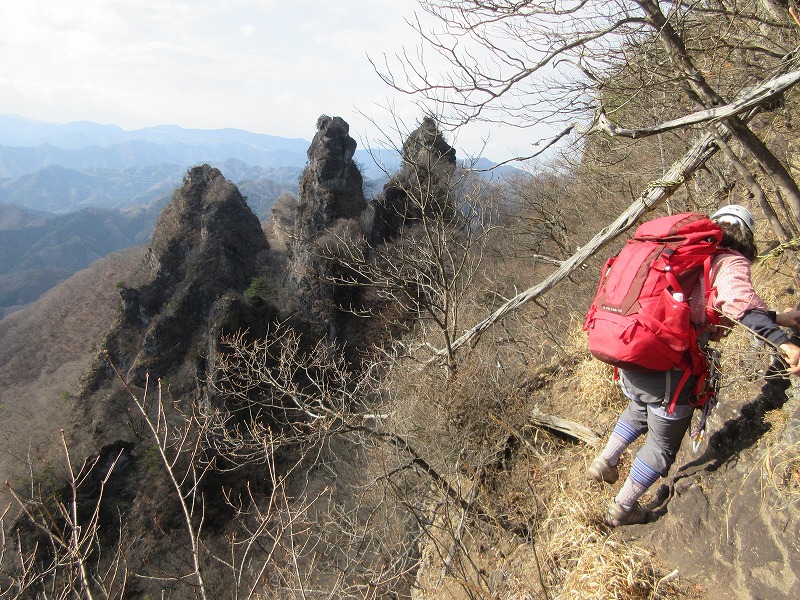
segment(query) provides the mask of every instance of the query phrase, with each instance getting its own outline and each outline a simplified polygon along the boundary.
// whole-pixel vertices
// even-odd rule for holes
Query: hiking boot
[[[606,524],[612,527],[617,527],[627,525],[647,523],[648,513],[637,501],[631,508],[626,508],[622,505],[614,501],[609,504],[606,514],[605,519]]]
[[[611,484],[615,483],[618,479],[618,469],[617,465],[610,465],[606,460],[599,456],[593,460],[587,470],[587,477],[599,483],[605,482]]]

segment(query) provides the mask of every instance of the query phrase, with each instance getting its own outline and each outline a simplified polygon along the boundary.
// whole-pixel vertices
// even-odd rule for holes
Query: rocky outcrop
[[[353,160],[356,144],[349,134],[349,125],[339,117],[321,116],[317,122],[317,132],[308,150],[308,164],[301,177],[294,232],[295,242],[292,247],[291,271],[296,305],[297,326],[314,339],[326,338],[342,342],[343,324],[351,317],[339,308],[352,304],[353,289],[347,286],[338,286],[331,282],[340,274],[341,267],[324,256],[330,247],[338,244],[337,238],[346,240],[350,243],[359,244],[361,236],[358,227],[358,218],[366,207],[361,173]]]
[[[667,483],[657,490],[653,513],[656,519],[653,523],[626,528],[623,535],[650,548],[660,563],[699,584],[714,599],[800,598],[800,476],[797,469],[797,448],[800,441],[800,400],[795,389],[790,391],[791,399],[787,401],[787,381],[766,383],[758,396],[738,409],[720,406],[716,417],[717,425],[705,451],[700,455],[692,454],[688,443],[682,450]]]
[[[330,117],[323,115],[317,121],[317,131],[307,152],[308,163],[300,179],[299,188],[296,230],[301,239],[307,239],[330,227],[339,219],[357,219],[367,205],[363,192],[363,178],[353,158],[357,145],[356,141],[349,135],[349,125],[339,117]]]
[[[143,310],[147,320],[142,347],[130,367],[133,378],[140,381],[145,372],[156,373],[174,368],[182,359],[193,340],[192,330],[199,327],[201,331],[207,326],[215,303],[227,293],[244,291],[257,273],[260,254],[269,248],[259,222],[236,187],[224,178],[217,169],[204,165],[189,170],[180,189],[175,194],[172,202],[162,213],[153,234],[148,259],[155,275],[153,282],[139,291],[139,312]]]
[[[67,432],[67,445],[76,466],[86,461],[79,492],[80,511],[92,510],[102,492],[102,507],[98,515],[100,545],[111,554],[119,544],[120,524],[135,542],[126,547],[126,563],[132,572],[156,571],[185,558],[183,546],[170,546],[183,533],[176,494],[155,450],[154,441],[129,394],[148,405],[154,418],[156,399],[164,411],[158,427],[169,423],[183,426],[211,405],[227,416],[230,427],[237,414],[205,388],[221,351],[221,334],[244,331],[261,338],[278,314],[268,299],[246,293],[257,277],[263,277],[262,265],[271,252],[260,224],[236,186],[227,181],[217,169],[204,165],[190,169],[157,222],[149,248],[136,255],[140,266],[135,277],[117,284],[120,301],[118,313],[100,346],[104,350],[94,360],[81,380],[81,387],[69,408],[70,423],[61,425]],[[204,531],[225,526],[232,512],[222,493],[245,488],[263,494],[266,484],[262,473],[245,482],[246,472],[221,470],[206,473],[193,490],[203,503]],[[133,577],[125,591],[125,598],[158,597],[174,584]],[[218,459],[214,446],[200,444],[192,449],[203,453],[207,466]],[[38,530],[30,529],[23,542],[30,548],[36,547]],[[107,355],[126,381],[122,383],[106,360]],[[49,464],[64,462],[57,453],[48,457]],[[178,470],[186,467],[183,456],[176,459]],[[114,290],[114,279],[106,276],[106,286]],[[69,493],[69,486],[62,486],[53,493]],[[82,523],[96,517],[81,512]],[[266,427],[272,414],[261,414]],[[90,307],[93,295],[82,299]]]
[[[176,394],[195,393],[197,398],[203,395],[196,388],[213,361],[220,332],[259,327],[275,315],[266,307],[253,308],[240,297],[258,274],[259,264],[269,247],[261,226],[235,185],[226,180],[218,170],[206,164],[189,170],[172,200],[158,220],[146,258],[151,280],[137,289],[120,285],[121,310],[104,344],[112,360],[134,386],[144,386],[145,379],[168,378]],[[95,427],[105,430],[119,430],[111,424],[119,421],[113,409],[98,401],[94,394],[107,382],[111,374],[102,358],[86,377],[83,391],[84,407]]]
[[[444,139],[434,119],[427,117],[403,144],[403,167],[400,173],[388,181],[380,196],[375,199],[361,217],[361,226],[367,240],[373,245],[394,239],[402,232],[403,227],[411,225],[423,216],[446,215],[453,210],[451,186],[456,167],[456,152]]]

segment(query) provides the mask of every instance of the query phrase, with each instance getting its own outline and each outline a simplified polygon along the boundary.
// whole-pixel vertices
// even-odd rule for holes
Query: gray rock
[[[677,568],[682,575],[702,584],[714,599],[767,599],[800,597],[800,516],[796,500],[788,496],[783,484],[797,487],[797,482],[771,482],[771,468],[767,458],[776,457],[793,446],[800,437],[800,408],[796,408],[793,415],[779,437],[765,435],[764,414],[779,407],[786,401],[785,386],[766,384],[757,398],[737,411],[729,411],[723,424],[711,437],[708,448],[701,457],[693,457],[686,443],[668,483],[660,489],[661,501],[653,512],[658,518],[654,523],[631,528],[625,534],[633,540],[650,547],[667,569]],[[796,397],[786,407],[798,406]]]

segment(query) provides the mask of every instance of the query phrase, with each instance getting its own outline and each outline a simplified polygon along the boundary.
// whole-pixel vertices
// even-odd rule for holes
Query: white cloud
[[[408,96],[397,95],[378,78],[366,56],[380,57],[417,44],[417,38],[404,20],[411,19],[418,6],[415,0],[330,1],[308,0],[197,0],[178,2],[163,0],[89,0],[57,2],[38,0],[4,0],[0,5],[0,92],[0,113],[14,113],[38,119],[63,122],[82,119],[116,124],[129,129],[169,123],[198,128],[235,127],[263,133],[311,139],[319,114],[339,115],[350,123],[352,134],[374,139],[395,129],[395,119],[400,119],[406,129],[414,127],[422,113]]]

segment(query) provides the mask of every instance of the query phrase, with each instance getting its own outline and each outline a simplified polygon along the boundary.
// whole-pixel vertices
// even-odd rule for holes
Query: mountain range
[[[0,115],[0,316],[29,303],[56,284],[110,252],[148,241],[155,221],[190,167],[203,163],[217,168],[242,191],[250,208],[262,222],[268,221],[273,203],[282,194],[297,195],[299,178],[308,160],[309,140],[252,133],[237,129],[199,130],[166,125],[129,131],[119,127],[83,121],[61,124],[48,123],[11,115]],[[364,178],[364,190],[368,199],[379,193],[389,176],[401,167],[399,151],[357,149],[353,158]],[[482,158],[477,167],[488,168],[494,164]]]
[[[45,123],[11,115],[0,115],[0,178],[14,178],[33,173],[50,165],[58,165],[79,171],[104,169],[125,170],[140,168],[152,169],[154,165],[175,165],[184,169],[200,163],[219,163],[231,159],[268,169],[289,168],[303,169],[307,160],[306,153],[311,141],[297,138],[285,138],[230,128],[213,130],[187,129],[172,124],[129,131],[114,125],[105,125],[84,121],[61,124]],[[383,163],[392,171],[399,167],[400,159],[391,152],[361,149],[356,152],[355,159],[362,169],[365,179],[378,179],[384,176]]]
[[[299,177],[307,161],[306,152],[311,142],[228,129],[207,131],[185,129],[170,125],[129,132],[116,126],[84,122],[61,124],[46,123],[2,114],[0,124],[0,317],[33,301],[56,284],[108,253],[147,241],[158,216],[190,167],[199,163],[212,164],[238,185],[258,219],[265,221],[275,200],[283,193],[296,194]]]

